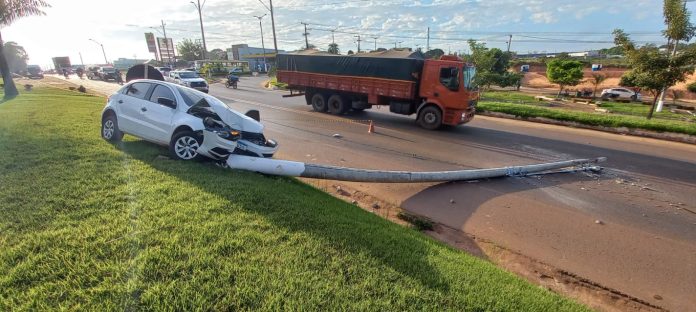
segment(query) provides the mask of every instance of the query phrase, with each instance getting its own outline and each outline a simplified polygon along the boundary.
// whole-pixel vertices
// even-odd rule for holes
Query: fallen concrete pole
[[[499,168],[445,171],[423,172],[369,170],[310,164],[300,162],[235,155],[230,155],[227,161],[228,166],[233,169],[238,169],[262,173],[270,175],[287,176],[359,182],[407,183],[426,182],[462,181],[501,177],[520,176],[552,170],[577,166],[584,166],[605,161],[604,157],[592,159],[581,159],[521,166],[514,166]]]

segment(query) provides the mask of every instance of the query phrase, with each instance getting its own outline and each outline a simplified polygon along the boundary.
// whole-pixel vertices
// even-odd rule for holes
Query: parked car
[[[98,67],[88,67],[87,72],[86,70],[87,76],[87,78],[91,80],[97,79],[101,79],[99,77],[99,72],[100,68]]]
[[[28,65],[27,68],[27,77],[31,79],[42,79],[44,78],[44,74],[40,66],[36,65]]]
[[[601,98],[604,100],[612,99],[615,100],[621,100],[640,101],[641,97],[640,93],[634,91],[629,89],[623,88],[613,88],[609,89],[604,89],[601,94]]]
[[[232,68],[229,72],[229,74],[239,74],[243,73],[243,70],[241,68],[235,67],[236,68]]]
[[[120,141],[125,133],[139,137],[147,141],[168,146],[172,157],[181,160],[192,160],[206,157],[224,162],[230,154],[235,154],[258,157],[272,157],[279,147],[275,141],[266,139],[263,134],[264,127],[260,122],[258,111],[253,110],[244,115],[230,108],[216,98],[201,92],[175,84],[156,80],[134,80],[109,97],[102,114],[101,136],[108,141],[115,142]]]
[[[201,78],[198,74],[192,71],[171,71],[165,79],[169,82],[181,85],[192,88],[205,93],[209,93],[209,86],[205,79]]]

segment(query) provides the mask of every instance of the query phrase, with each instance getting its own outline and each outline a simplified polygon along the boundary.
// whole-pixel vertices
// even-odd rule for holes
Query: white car
[[[200,159],[204,156],[210,158],[223,161],[231,154],[235,154],[258,157],[272,157],[279,147],[275,141],[266,139],[263,134],[264,127],[259,121],[258,111],[252,110],[245,115],[233,110],[216,98],[198,91],[171,83],[155,80],[136,80],[129,83],[108,98],[107,104],[102,113],[101,135],[106,141],[119,142],[125,133],[136,136],[151,142],[168,146],[172,157],[182,160]]]
[[[192,71],[172,71],[164,78],[169,82],[170,82],[192,88],[202,92],[209,93],[209,86],[205,79],[201,78],[198,74]]]
[[[601,94],[601,98],[605,100],[609,99],[620,100],[640,101],[641,97],[640,93],[634,91],[629,89],[623,88],[612,88],[610,89],[604,89]]]

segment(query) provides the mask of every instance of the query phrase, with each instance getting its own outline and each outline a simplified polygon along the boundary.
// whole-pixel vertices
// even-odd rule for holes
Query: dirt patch
[[[491,262],[504,269],[535,284],[554,292],[576,300],[594,309],[602,311],[666,311],[666,309],[652,304],[610,288],[606,287],[570,272],[565,271],[489,241],[441,224],[435,223],[434,231],[425,231],[424,233],[455,248]],[[300,178],[304,182],[314,186],[340,199],[344,200],[395,223],[407,226],[412,226],[397,216],[404,211],[398,206],[361,191],[353,189],[338,181],[332,181]]]

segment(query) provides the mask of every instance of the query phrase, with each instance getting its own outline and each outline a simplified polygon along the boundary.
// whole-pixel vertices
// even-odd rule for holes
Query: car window
[[[126,95],[141,99],[145,99],[145,97],[150,87],[150,83],[138,82],[129,86],[126,92]]]
[[[168,87],[161,85],[157,85],[153,91],[151,96],[150,97],[150,101],[156,103],[158,103],[158,98],[163,97],[161,98],[166,98],[172,100],[176,103],[176,99],[173,93]]]
[[[440,81],[444,86],[453,91],[457,91],[459,88],[459,71],[457,67],[442,67],[440,73]]]
[[[178,90],[186,105],[190,107],[199,101],[205,97],[198,92],[191,89],[181,87],[177,87]]]

